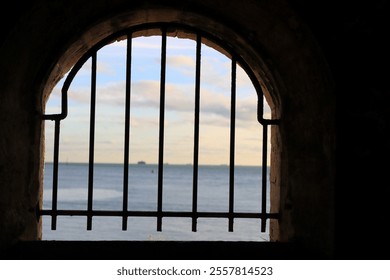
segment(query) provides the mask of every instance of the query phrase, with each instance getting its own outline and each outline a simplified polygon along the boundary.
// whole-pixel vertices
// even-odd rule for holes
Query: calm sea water
[[[50,230],[51,216],[43,216],[43,240],[187,240],[264,241],[269,240],[269,232],[260,233],[260,219],[234,219],[234,232],[228,232],[228,220],[224,218],[198,218],[198,232],[191,232],[191,218],[177,218],[163,217],[162,232],[157,232],[156,217],[128,217],[128,231],[122,231],[121,222],[121,217],[94,217],[91,231],[86,231],[86,217],[72,216],[58,216],[57,221],[57,230]],[[199,166],[198,186],[198,211],[228,211],[229,171],[228,166]],[[123,174],[123,165],[117,164],[94,164],[94,179],[93,210],[122,210]],[[192,211],[192,190],[193,170],[191,165],[164,165],[163,211]],[[59,164],[58,209],[87,210],[88,164]],[[128,210],[157,211],[157,192],[158,170],[157,165],[145,164],[131,164],[129,168],[129,185]],[[235,172],[235,197],[234,206],[236,212],[260,212],[261,206],[261,167],[237,166]],[[44,185],[43,209],[51,209],[53,164],[46,162]],[[268,199],[267,208],[270,208]]]

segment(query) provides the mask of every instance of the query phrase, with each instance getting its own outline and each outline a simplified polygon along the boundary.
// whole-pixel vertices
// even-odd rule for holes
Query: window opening
[[[56,101],[59,107],[50,111],[50,105],[43,118],[48,121],[45,129],[54,133],[52,139],[48,138],[48,143],[54,143],[52,154],[47,152],[54,162],[45,164],[44,205],[39,211],[44,220],[44,227],[50,224],[50,230],[56,230],[58,224],[63,223],[73,228],[80,228],[84,223],[88,233],[94,228],[101,233],[108,230],[106,217],[116,219],[116,227],[125,232],[130,228],[142,228],[151,233],[166,231],[183,239],[203,238],[184,234],[182,229],[177,227],[177,219],[181,219],[181,226],[190,228],[189,232],[208,231],[216,223],[220,232],[209,238],[221,238],[227,232],[242,231],[246,233],[251,226],[259,234],[266,232],[268,219],[278,219],[278,213],[269,213],[269,126],[277,124],[278,120],[272,120],[259,84],[245,62],[232,50],[208,34],[186,27],[160,25],[161,36],[135,37],[137,31],[156,28],[156,26],[143,26],[113,34],[89,50],[76,64],[64,79],[60,96],[53,95],[50,99]],[[167,30],[185,30],[193,39],[176,38],[174,32]],[[204,44],[203,39],[210,40],[223,49],[224,55]],[[67,138],[60,137],[60,130],[72,131]],[[150,189],[148,195],[141,193],[140,186]],[[149,239],[169,238],[150,234]],[[89,117],[85,117],[86,103],[89,108]],[[72,156],[69,149],[77,152],[77,157]],[[252,205],[245,202],[248,197],[252,198]],[[131,234],[117,236],[132,239]],[[85,239],[85,232],[75,239]],[[254,238],[243,234],[243,239]],[[251,125],[251,134],[245,127]],[[224,175],[215,177],[216,172]],[[61,113],[51,113],[59,109]],[[125,58],[120,60],[112,56]],[[252,136],[258,131],[258,137]],[[250,141],[257,141],[255,146]],[[70,165],[68,156],[72,157]],[[69,239],[69,235],[61,237]]]

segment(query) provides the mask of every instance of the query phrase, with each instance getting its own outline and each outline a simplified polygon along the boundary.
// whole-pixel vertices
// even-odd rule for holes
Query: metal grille
[[[267,167],[267,133],[269,125],[277,125],[279,120],[263,118],[263,94],[259,83],[246,63],[230,48],[221,41],[206,33],[186,26],[174,24],[147,24],[113,34],[101,41],[89,50],[73,67],[66,78],[61,91],[62,96],[61,113],[57,114],[43,115],[43,120],[54,121],[54,140],[52,204],[51,209],[38,209],[38,214],[51,216],[51,229],[56,230],[57,216],[82,216],[87,217],[87,230],[92,230],[92,221],[94,216],[113,216],[122,217],[122,230],[128,230],[128,217],[157,217],[157,231],[162,231],[162,223],[163,217],[186,217],[192,219],[192,231],[197,232],[197,218],[228,218],[228,231],[233,232],[234,218],[248,218],[261,219],[261,232],[266,232],[266,219],[278,219],[278,213],[267,213],[267,183],[266,179]],[[196,41],[195,94],[194,140],[193,165],[192,211],[163,211],[164,138],[165,96],[166,68],[167,37],[172,30],[180,30],[193,35]],[[161,61],[160,86],[159,134],[157,211],[128,211],[129,173],[130,103],[131,89],[132,39],[135,32],[143,31],[148,29],[161,30]],[[201,56],[202,41],[203,37],[213,42],[226,51],[231,58],[231,103],[230,126],[230,151],[229,174],[229,206],[227,212],[204,212],[198,211],[198,178],[199,156],[199,130],[200,96]],[[126,66],[125,118],[123,188],[123,206],[121,211],[98,210],[93,207],[93,195],[95,127],[97,53],[99,49],[112,42],[126,37],[127,43]],[[74,78],[85,62],[90,59],[92,60],[91,79],[90,121],[89,144],[88,200],[86,210],[57,210],[60,124],[68,115],[68,90]],[[261,190],[261,211],[258,213],[234,211],[234,200],[235,188],[234,184],[235,158],[236,82],[236,76],[237,62],[244,69],[250,78],[257,92],[258,97],[257,112],[257,120],[263,128],[262,159],[262,179],[259,183]]]

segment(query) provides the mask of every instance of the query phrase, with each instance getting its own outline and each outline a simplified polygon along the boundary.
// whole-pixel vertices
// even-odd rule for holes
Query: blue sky
[[[164,162],[172,164],[191,164],[193,160],[195,57],[195,40],[167,37],[167,50],[165,138]],[[151,163],[158,163],[158,136],[159,112],[161,36],[133,38],[132,61],[130,162],[134,163],[141,160]],[[103,47],[97,54],[97,91],[95,143],[95,162],[119,163],[123,162],[125,98],[125,85],[126,41],[120,41]],[[229,164],[229,157],[231,60],[217,51],[202,44],[200,115],[200,145],[199,164]],[[69,90],[69,113],[67,118],[61,122],[60,161],[75,162],[88,162],[90,79],[91,62],[87,61],[77,74]],[[249,78],[241,68],[237,67],[236,148],[236,165],[261,165],[262,126],[257,122],[256,113],[257,95]],[[54,89],[46,105],[46,114],[56,113],[60,112],[60,92],[63,81],[62,79]],[[53,123],[46,120],[46,161],[52,161],[53,139]],[[264,117],[270,118],[270,110],[266,105]]]

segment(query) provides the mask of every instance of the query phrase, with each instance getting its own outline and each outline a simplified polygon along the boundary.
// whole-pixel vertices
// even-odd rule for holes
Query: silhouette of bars
[[[46,215],[51,216],[51,229],[56,230],[57,216],[87,216],[87,230],[92,230],[92,220],[94,216],[115,216],[122,217],[122,230],[127,230],[128,224],[128,217],[157,217],[157,231],[162,231],[162,217],[185,217],[192,218],[192,231],[197,232],[197,218],[228,218],[228,231],[233,232],[234,218],[250,218],[261,219],[261,232],[266,232],[266,219],[279,219],[279,213],[267,213],[267,134],[269,125],[278,125],[279,119],[263,119],[263,93],[260,85],[250,68],[235,51],[218,39],[203,31],[197,30],[192,27],[179,24],[157,23],[159,24],[144,24],[112,34],[93,46],[72,68],[64,82],[62,89],[61,114],[42,115],[43,120],[55,121],[54,132],[53,171],[52,194],[52,204],[51,209],[37,209],[38,216]],[[192,211],[163,211],[164,133],[165,99],[166,65],[167,37],[172,30],[180,30],[193,35],[196,41],[195,93],[194,132],[192,206]],[[150,29],[161,31],[161,60],[160,83],[159,134],[157,211],[128,211],[129,158],[130,138],[130,108],[131,86],[132,40],[133,33]],[[198,178],[199,156],[199,123],[200,107],[201,59],[202,37],[213,42],[226,51],[231,59],[231,101],[230,134],[229,190],[229,212],[199,212],[197,208],[198,204]],[[125,117],[124,150],[123,187],[123,206],[121,211],[101,210],[93,208],[94,149],[95,135],[96,79],[97,63],[97,50],[124,36],[127,40],[126,68]],[[59,153],[60,121],[66,119],[68,112],[68,90],[75,76],[88,59],[92,59],[91,74],[91,87],[89,149],[88,194],[87,210],[57,210],[58,192],[58,175]],[[235,136],[236,102],[236,76],[237,62],[244,69],[250,78],[257,92],[258,97],[257,112],[257,120],[263,127],[262,160],[262,179],[259,183],[261,190],[261,213],[243,212],[234,212]]]

